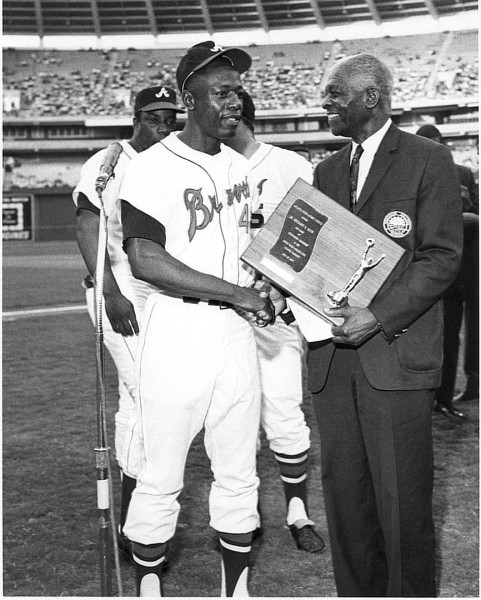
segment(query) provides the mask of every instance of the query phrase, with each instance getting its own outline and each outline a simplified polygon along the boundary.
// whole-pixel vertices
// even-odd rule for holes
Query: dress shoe
[[[117,544],[119,550],[125,558],[129,560],[132,564],[136,564],[133,557],[133,545],[131,541],[122,533],[117,532]],[[170,567],[170,562],[165,558],[161,569],[166,572]]]
[[[294,525],[290,525],[289,529],[298,549],[306,551],[306,552],[315,553],[321,552],[325,547],[325,542],[314,529],[312,525],[304,525],[303,527],[299,528]]]
[[[436,403],[434,406],[434,410],[443,414],[449,418],[454,418],[465,419],[467,418],[465,414],[455,408],[451,405],[442,404]]]

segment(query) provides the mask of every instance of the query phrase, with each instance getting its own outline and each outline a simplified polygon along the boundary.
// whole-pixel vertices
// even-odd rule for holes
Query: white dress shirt
[[[357,200],[360,197],[362,190],[376,153],[383,138],[392,123],[392,119],[388,119],[384,125],[377,131],[361,143],[363,151],[359,161],[359,173],[357,185]],[[357,142],[352,141],[352,145],[350,161],[351,161],[358,146]]]

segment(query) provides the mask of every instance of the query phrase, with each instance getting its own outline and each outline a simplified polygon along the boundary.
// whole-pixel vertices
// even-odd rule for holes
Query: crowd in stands
[[[249,90],[259,110],[302,110],[321,106],[320,92],[325,74],[337,60],[351,54],[368,51],[383,58],[395,75],[394,107],[434,98],[478,98],[478,51],[477,32],[461,31],[389,38],[265,46],[251,46],[247,49],[253,58],[252,67],[243,77],[245,87]],[[3,49],[3,81],[4,115],[21,117],[26,119],[51,116],[131,116],[134,91],[161,82],[176,88],[175,70],[183,51],[178,49],[151,50],[129,48],[124,50],[29,50]],[[26,187],[76,185],[80,171],[80,163],[40,165],[35,161],[24,161],[21,168],[11,168],[6,174],[4,161],[4,178],[11,186]],[[456,159],[478,171],[477,147],[459,147]],[[312,161],[315,165],[330,154],[329,150],[321,148],[312,150]]]
[[[369,51],[382,57],[394,71],[395,77],[394,105],[399,105],[428,97],[442,98],[448,96],[457,97],[478,96],[478,73],[477,40],[475,33],[458,32],[429,34],[409,37],[303,44],[288,44],[281,46],[254,46],[248,48],[254,59],[252,68],[243,78],[259,109],[287,109],[320,107],[319,89],[326,71],[336,60],[354,52]],[[10,114],[28,118],[33,117],[63,115],[130,115],[132,91],[160,83],[175,86],[175,70],[179,51],[147,50],[30,51],[6,49],[3,54],[3,87],[6,94],[11,90],[20,91],[20,107],[10,107]]]
[[[73,160],[71,157],[62,161],[60,159],[54,162],[43,162],[38,159],[22,158],[18,159],[4,154],[3,159],[3,191],[9,191],[16,188],[26,189],[37,188],[49,188],[68,187],[73,188],[79,181],[83,160]]]

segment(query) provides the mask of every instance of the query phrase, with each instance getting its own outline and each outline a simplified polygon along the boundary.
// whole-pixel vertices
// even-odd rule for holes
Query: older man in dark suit
[[[375,56],[363,54],[339,60],[327,78],[323,101],[332,133],[352,138],[352,142],[317,166],[313,183],[316,187],[402,246],[407,251],[369,306],[325,309],[330,315],[344,318],[341,325],[332,327],[333,339],[309,344],[308,379],[321,436],[322,477],[336,582],[339,596],[394,596],[433,597],[435,593],[434,531],[432,515],[433,459],[431,428],[431,404],[441,376],[443,324],[441,297],[459,270],[462,247],[461,197],[451,154],[447,148],[398,129],[390,120],[392,79],[389,69]]]

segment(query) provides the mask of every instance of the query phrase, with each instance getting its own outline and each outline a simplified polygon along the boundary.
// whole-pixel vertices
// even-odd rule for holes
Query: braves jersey
[[[241,263],[240,257],[250,241],[250,224],[251,212],[257,208],[257,194],[248,163],[244,157],[222,144],[219,153],[212,156],[192,149],[181,141],[175,132],[134,158],[128,168],[121,187],[120,198],[159,223],[165,234],[165,250],[181,262],[198,271],[209,274],[241,286],[249,286],[253,279]],[[150,237],[147,232],[136,231],[131,237]],[[127,227],[132,231],[130,222]]]
[[[127,167],[130,163],[132,158],[138,154],[127,141],[123,139],[121,143],[123,150],[120,154],[114,170],[114,177],[110,179],[103,193],[102,198],[107,219],[107,230],[108,234],[107,247],[111,264],[114,269],[119,268],[130,271],[130,267],[127,256],[122,248],[123,234],[117,204],[121,184]],[[95,189],[95,183],[100,171],[101,165],[107,150],[105,149],[93,155],[82,167],[80,180],[73,192],[73,200],[78,207],[79,194],[83,193],[94,206],[100,210],[101,204]]]
[[[257,184],[260,206],[260,211],[263,217],[263,222],[266,222],[285,195],[299,177],[312,185],[313,169],[309,161],[292,151],[287,150],[261,142],[259,147],[249,159],[249,164],[253,172]],[[258,223],[254,217],[253,223],[260,227],[264,223]],[[257,228],[254,233],[258,232]]]

